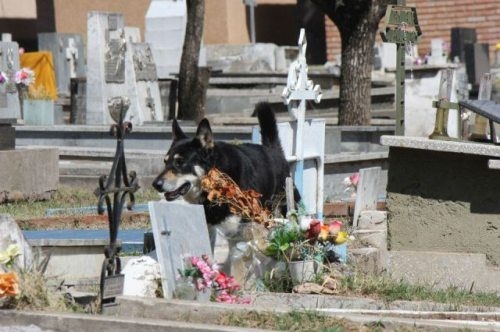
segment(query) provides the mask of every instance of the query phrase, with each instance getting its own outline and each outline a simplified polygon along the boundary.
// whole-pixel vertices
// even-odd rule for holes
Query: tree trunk
[[[178,101],[178,111],[177,118],[188,120],[200,120],[204,115],[204,104],[208,82],[206,75],[210,73],[198,67],[200,48],[203,31],[205,4],[204,0],[187,0],[187,20],[185,37],[179,72]]]
[[[353,27],[353,30],[347,29],[341,32],[342,48],[341,59],[342,63],[341,70],[339,98],[339,125],[370,125],[371,115],[371,73],[373,65],[374,47],[375,34],[370,29],[367,23],[363,23]],[[360,18],[362,22],[367,20]]]
[[[341,38],[341,61],[342,59],[339,98],[339,125],[369,125],[371,117],[371,74],[373,63],[375,37],[378,29],[378,25],[386,10],[387,4],[395,2],[395,0],[312,0],[335,24],[339,30]]]

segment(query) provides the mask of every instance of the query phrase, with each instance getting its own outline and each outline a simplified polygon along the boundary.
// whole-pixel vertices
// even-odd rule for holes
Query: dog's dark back
[[[188,138],[182,131],[175,120],[172,125],[173,142],[165,160],[165,170],[153,181],[153,186],[160,192],[170,191],[170,194],[166,193],[166,198],[173,199],[181,193],[186,198],[190,195],[190,201],[202,203],[205,208],[206,217],[209,224],[215,225],[225,220],[230,214],[229,207],[224,205],[219,206],[208,201],[207,193],[203,193],[196,199],[192,195],[193,189],[186,192],[187,188],[199,188],[195,182],[189,186],[183,185],[181,181],[176,179],[197,178],[207,173],[212,168],[216,168],[230,176],[242,190],[252,189],[262,194],[261,201],[266,208],[274,210],[278,205],[279,198],[283,207],[285,200],[285,183],[286,177],[290,176],[290,171],[280,143],[278,130],[274,113],[268,103],[260,103],[255,107],[261,130],[262,144],[232,144],[221,141],[214,141],[212,131],[207,120],[202,120],[198,126],[195,138]],[[296,192],[296,202],[299,198]]]
[[[289,167],[284,155],[280,141],[275,116],[268,103],[260,103],[256,106],[256,110],[261,130],[262,145],[249,143],[236,145],[223,142],[215,142],[214,150],[217,156],[214,160],[214,166],[231,177],[243,190],[252,189],[262,194],[262,202],[268,208],[272,208],[272,204],[280,197],[284,202],[285,192],[285,180],[290,174]]]

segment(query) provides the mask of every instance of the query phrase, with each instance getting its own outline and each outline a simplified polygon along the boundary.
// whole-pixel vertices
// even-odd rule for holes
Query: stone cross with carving
[[[287,85],[284,89],[282,95],[284,102],[288,107],[288,111],[291,117],[297,121],[297,130],[295,140],[296,166],[294,180],[297,188],[302,194],[302,179],[304,163],[303,138],[303,127],[305,119],[306,101],[312,100],[319,104],[322,96],[320,85],[314,85],[312,81],[308,79],[308,66],[306,60],[306,53],[307,43],[305,35],[305,30],[301,28],[298,42],[299,52],[298,58],[290,66],[287,79]]]
[[[76,72],[77,62],[79,57],[78,50],[75,46],[75,42],[74,38],[68,38],[68,46],[66,49],[66,60],[68,61],[70,73],[70,78],[76,78]]]

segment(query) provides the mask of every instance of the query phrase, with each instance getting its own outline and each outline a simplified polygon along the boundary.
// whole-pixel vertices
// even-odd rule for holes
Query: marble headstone
[[[189,204],[182,201],[175,201],[171,202],[161,201],[156,202],[149,202],[149,209],[157,256],[160,267],[164,297],[168,299],[172,297],[178,270],[184,268],[184,261],[186,257],[208,255],[212,258],[212,251],[210,243],[208,230],[205,218],[204,209],[202,205]]]
[[[163,121],[163,113],[162,109],[156,68],[150,47],[148,43],[130,42],[128,45],[130,52],[127,52],[126,65],[126,74],[129,79],[127,83],[129,86],[129,96],[131,103],[131,108],[127,115],[130,116],[130,120],[133,124],[140,125],[147,121]]]
[[[19,96],[17,87],[15,83],[15,73],[20,69],[19,56],[19,45],[15,42],[0,42],[0,71],[4,73],[7,78],[7,82],[0,84],[0,118],[9,119],[21,119],[21,110]]]
[[[70,96],[70,84],[71,78],[85,77],[85,59],[83,41],[81,35],[68,33],[38,33],[38,46],[39,50],[44,50],[52,52],[57,86],[58,95],[66,96]]]
[[[123,14],[117,13],[91,11],[88,13],[87,28],[87,81],[86,124],[109,124],[113,122],[107,111],[107,102],[109,98],[119,96],[126,96],[128,93],[128,87],[126,83],[125,71],[125,62],[127,47],[127,39],[125,34],[124,19]]]
[[[169,0],[152,0],[145,17],[145,41],[149,43],[157,66],[158,77],[162,79],[172,77],[171,73],[178,73],[183,46],[187,19],[187,13],[186,2],[183,0],[179,1]]]

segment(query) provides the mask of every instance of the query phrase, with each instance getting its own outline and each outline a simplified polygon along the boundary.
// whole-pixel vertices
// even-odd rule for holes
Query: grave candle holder
[[[101,298],[101,307],[106,306],[113,305],[117,295],[121,295],[123,291],[124,276],[121,272],[121,263],[119,255],[121,248],[117,243],[117,236],[123,207],[127,197],[129,198],[127,205],[128,210],[132,209],[135,202],[134,194],[139,188],[138,179],[134,170],[127,174],[127,170],[125,161],[124,144],[125,135],[132,131],[132,124],[129,122],[123,122],[124,118],[130,105],[130,100],[125,97],[113,97],[108,100],[108,107],[111,118],[117,123],[111,125],[110,134],[117,138],[117,143],[115,155],[111,170],[109,176],[102,175],[99,180],[99,186],[94,193],[98,196],[98,213],[103,214],[107,211],[110,233],[110,241],[108,246],[106,246],[104,251],[105,257],[102,267],[101,274],[100,292]],[[106,209],[102,206],[106,203]]]

